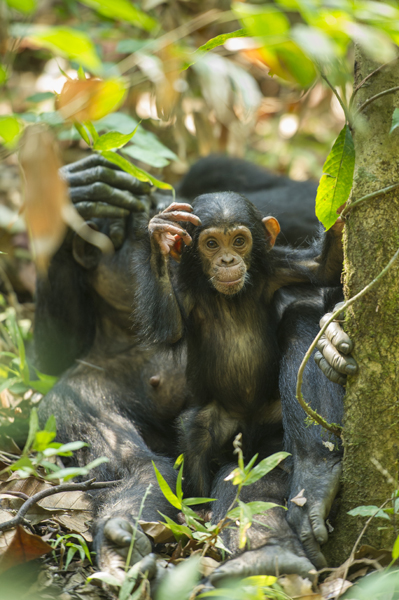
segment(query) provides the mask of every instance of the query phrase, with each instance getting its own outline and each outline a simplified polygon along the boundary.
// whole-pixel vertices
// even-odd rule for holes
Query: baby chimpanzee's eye
[[[209,239],[206,244],[207,247],[211,249],[214,249],[218,247],[218,243],[213,239]]]
[[[234,246],[240,247],[244,246],[245,242],[245,238],[241,236],[239,236],[235,238],[234,242]]]

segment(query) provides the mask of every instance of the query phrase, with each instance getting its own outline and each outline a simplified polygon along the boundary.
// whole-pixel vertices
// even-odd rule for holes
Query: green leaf
[[[336,58],[336,50],[330,38],[319,29],[302,24],[296,24],[291,31],[291,37],[305,53],[308,57],[317,63],[324,64],[332,63]]]
[[[194,555],[181,563],[175,568],[172,570],[167,572],[166,576],[162,579],[157,590],[157,600],[181,600],[187,600],[199,579],[200,578],[199,565],[200,557]]]
[[[55,97],[54,93],[52,92],[40,92],[35,94],[34,94],[26,98],[26,101],[29,102],[37,103],[50,99],[54,99]]]
[[[183,498],[182,483],[183,468],[183,464],[181,464],[178,474],[176,484],[176,494],[179,501],[181,502]]]
[[[184,504],[188,506],[216,501],[216,499],[210,498],[203,498],[199,497],[197,498],[190,498],[184,499]]]
[[[30,380],[26,383],[35,390],[44,395],[48,393],[59,379],[58,377],[45,374],[40,372],[35,369],[35,373],[38,378],[37,380]]]
[[[207,52],[215,48],[224,44],[226,40],[233,38],[244,37],[249,34],[245,29],[240,29],[233,32],[219,35],[211,39],[196,50],[197,53],[202,52]]]
[[[23,127],[19,120],[12,116],[0,116],[0,137],[3,141],[5,145],[11,147],[15,145],[23,128]]]
[[[358,516],[367,517],[374,516],[378,518],[382,518],[390,520],[389,516],[386,514],[376,506],[372,505],[366,506],[360,506],[348,511],[348,514],[352,516]]]
[[[279,505],[271,502],[255,501],[253,502],[246,503],[246,507],[247,506],[251,512],[252,516],[263,513],[275,507],[282,507]],[[239,518],[240,513],[240,509],[241,508],[237,507],[229,511],[227,515],[230,519],[235,520]]]
[[[92,138],[94,143],[98,140],[99,136],[96,129],[91,121],[88,121],[84,123],[85,126],[89,132]]]
[[[122,153],[156,168],[162,168],[168,165],[170,162],[169,160],[152,151],[143,148],[133,143],[133,145],[126,147],[122,149]]]
[[[277,582],[277,577],[273,576],[263,575],[257,575],[251,576],[245,578],[241,581],[242,585],[249,585],[259,587],[269,587]]]
[[[73,452],[78,450],[88,445],[87,443],[80,441],[71,442],[66,444],[60,444],[55,446],[47,447],[43,452],[44,456],[48,458],[55,455],[66,456],[71,456]]]
[[[267,5],[253,5],[236,2],[232,4],[233,13],[239,18],[250,35],[256,37],[267,37],[269,36],[274,38],[283,36],[289,31],[290,25],[288,18],[275,6]]]
[[[94,9],[101,14],[112,19],[126,21],[145,30],[150,31],[157,25],[157,21],[144,12],[135,7],[129,0],[81,0],[82,3]]]
[[[96,72],[101,72],[102,68],[102,64],[98,56],[93,44],[87,35],[81,31],[67,27],[46,27],[27,36],[29,40],[38,45],[65,56],[80,63],[89,70]]]
[[[345,125],[334,144],[332,149],[327,158],[323,168],[323,174],[320,180],[316,200],[316,215],[327,230],[335,223],[338,218],[337,209],[347,201],[352,187],[355,161],[355,151],[352,136],[348,125]]]
[[[392,123],[391,128],[389,132],[389,134],[392,134],[394,130],[398,128],[399,126],[399,108],[395,108],[395,109],[392,116]]]
[[[395,541],[392,551],[392,557],[393,561],[397,560],[399,557],[399,536],[398,536]]]
[[[246,474],[248,474],[250,470],[251,470],[258,457],[258,454],[259,453],[255,454],[246,466],[245,465],[244,472]]]
[[[74,122],[74,126],[77,131],[88,146],[91,146],[91,142],[89,137],[83,125],[82,124],[78,122]]]
[[[91,470],[104,463],[109,462],[109,458],[104,456],[102,456],[95,459],[88,464],[84,467],[86,469],[87,473]],[[64,445],[67,447],[69,446],[69,451],[71,447],[71,444],[75,444],[77,447],[77,444],[80,444],[89,445],[82,442],[73,442]]]
[[[105,158],[118,166],[135,177],[140,181],[144,182],[149,181],[155,186],[161,189],[169,189],[174,191],[171,185],[161,181],[152,176],[145,171],[134,165],[119,155],[111,151],[101,151],[100,154]]]
[[[0,85],[4,84],[6,82],[7,78],[7,72],[5,68],[0,64]]]
[[[277,466],[281,461],[291,455],[286,452],[278,452],[264,459],[257,465],[253,468],[248,477],[243,483],[244,486],[250,485],[254,483]]]
[[[56,419],[54,415],[52,415],[47,419],[44,430],[49,432],[53,432],[56,433]]]
[[[118,149],[126,145],[135,134],[139,125],[139,123],[132,132],[128,134],[123,134],[116,131],[112,131],[105,134],[99,137],[93,146],[94,150],[100,151],[113,150]]]
[[[78,79],[82,80],[86,80],[86,76],[84,71],[82,67],[82,65],[80,65],[77,72],[78,76]]]
[[[119,41],[116,48],[116,52],[123,54],[127,54],[134,53],[138,51],[142,51],[150,42],[147,40],[141,40],[135,39],[129,38],[131,39],[126,39]]]
[[[19,459],[8,468],[9,470],[14,471],[18,470],[22,468],[27,468],[33,470],[34,470],[34,467],[32,462],[27,456],[23,456]]]
[[[153,466],[156,476],[158,483],[163,494],[170,504],[176,508],[180,509],[182,508],[182,504],[178,497],[174,494],[166,481],[162,475],[157,468],[154,462],[152,461]]]
[[[176,523],[171,519],[159,511],[158,511],[161,516],[165,519],[166,526],[170,529],[172,533],[175,537],[178,542],[181,537],[185,536],[191,539],[192,535],[191,531],[188,527],[184,525],[180,525]]]
[[[34,442],[32,446],[32,450],[39,452],[43,452],[54,439],[56,436],[56,432],[46,431],[38,431],[35,436]]]
[[[23,455],[27,453],[31,447],[35,439],[36,434],[39,429],[39,424],[37,410],[36,408],[32,408],[30,415],[29,430],[28,437],[23,451]]]
[[[19,11],[20,12],[28,14],[29,13],[33,12],[36,8],[36,0],[6,0],[6,2],[10,7],[15,9]]]

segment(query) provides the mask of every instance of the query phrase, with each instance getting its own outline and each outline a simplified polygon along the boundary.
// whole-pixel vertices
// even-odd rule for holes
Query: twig
[[[385,90],[369,98],[357,109],[356,114],[357,115],[363,111],[367,106],[376,100],[388,94],[394,93],[398,91],[399,91],[399,86],[396,86]]]
[[[302,395],[301,390],[304,370],[309,359],[319,340],[326,330],[328,326],[341,312],[345,310],[368,292],[388,271],[399,256],[399,249],[398,249],[383,270],[367,285],[357,294],[348,300],[333,313],[320,330],[306,353],[298,371],[296,393],[296,397],[303,410],[318,424],[335,435],[341,438],[342,426],[334,423],[330,424],[306,402]]]
[[[398,58],[396,58],[391,61],[387,63],[385,63],[381,65],[365,77],[356,87],[353,91],[350,101],[350,106],[352,106],[354,99],[354,98],[357,93],[371,77],[372,77],[386,67],[390,65],[394,62],[398,60]]]
[[[394,189],[399,188],[399,182],[389,186],[381,189],[366,195],[358,199],[346,206],[340,214],[341,218],[345,216],[353,207],[363,202],[364,201],[372,199],[385,194]]]
[[[0,524],[0,532],[8,531],[20,524],[31,507],[38,502],[43,499],[61,492],[74,491],[83,491],[113,487],[119,483],[119,481],[103,482],[95,482],[95,478],[81,483],[67,483],[58,485],[39,492],[30,497],[27,501],[23,503],[16,516],[10,520]]]
[[[320,73],[320,74],[323,80],[324,79],[333,92],[342,108],[345,115],[345,116],[346,121],[349,125],[351,121],[349,112],[343,101],[337,91],[325,75],[321,72]]]

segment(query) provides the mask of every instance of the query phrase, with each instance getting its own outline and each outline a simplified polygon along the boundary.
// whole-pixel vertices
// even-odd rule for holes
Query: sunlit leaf
[[[128,0],[81,0],[82,3],[94,9],[101,14],[109,18],[116,20],[123,20],[143,29],[150,31],[157,25],[157,21],[144,12],[134,6],[134,4]]]
[[[390,135],[395,129],[399,128],[399,108],[395,108],[395,109],[392,116],[392,122],[390,130]]]
[[[34,442],[36,434],[39,429],[39,424],[37,410],[36,408],[32,408],[30,415],[28,439],[26,441],[23,453],[25,454],[31,447]]]
[[[46,431],[38,431],[35,436],[35,439],[32,448],[35,451],[39,452],[43,452],[54,439],[56,436],[56,432]]]
[[[233,32],[219,35],[211,39],[207,42],[198,48],[196,52],[207,52],[213,49],[222,45],[229,39],[246,36],[249,33],[244,29],[240,29]]]
[[[161,181],[151,175],[142,169],[134,165],[119,155],[111,151],[102,151],[100,154],[104,157],[135,177],[140,181],[146,182],[147,181],[151,182],[153,185],[161,189],[168,189],[173,190],[173,187],[171,185]]]
[[[45,27],[42,31],[38,31],[28,35],[28,39],[37,45],[48,49],[56,53],[61,54],[72,60],[76,60],[89,70],[95,72],[100,72],[102,69],[102,64],[96,52],[94,45],[87,35],[81,31],[66,27]]]
[[[12,116],[0,116],[0,137],[2,141],[6,146],[13,147],[16,143],[23,128],[23,126],[20,121],[16,118]]]
[[[83,80],[72,80],[66,81],[60,94],[57,100],[57,107],[65,119],[82,122],[93,121],[101,119],[109,113],[117,109],[123,101],[126,93],[125,84],[119,79],[102,80],[95,78]]]
[[[26,14],[33,12],[36,8],[37,3],[36,0],[6,0],[6,2],[10,7],[15,9],[23,13],[28,13]]]
[[[188,506],[216,501],[216,499],[214,498],[208,498],[197,497],[193,498],[188,498],[184,500],[184,504],[186,504]]]
[[[276,504],[271,502],[255,501],[246,503],[247,508],[251,511],[252,516],[266,512],[272,508],[280,506]],[[239,507],[237,507],[228,512],[228,517],[233,520],[239,518],[240,511]]]
[[[133,145],[130,145],[122,149],[122,153],[142,162],[154,167],[158,168],[162,168],[170,164],[169,160],[161,156],[155,152],[145,149],[133,143]]]
[[[7,79],[7,72],[4,67],[0,64],[0,85],[2,85]]]
[[[177,497],[172,491],[170,487],[162,475],[157,468],[154,462],[152,461],[153,466],[156,476],[159,485],[161,490],[165,497],[171,505],[181,510],[181,501]]]
[[[341,131],[331,150],[323,167],[323,174],[320,180],[316,200],[316,215],[327,230],[336,222],[338,216],[337,209],[347,201],[352,187],[355,158],[355,152],[353,140],[349,127],[346,124]]]
[[[118,149],[126,145],[132,138],[135,134],[139,125],[130,133],[128,134],[123,134],[116,131],[112,131],[105,134],[99,137],[94,144],[93,148],[98,151]]]
[[[261,587],[268,587],[272,585],[277,582],[277,577],[273,576],[263,575],[255,575],[257,576],[252,576],[244,578],[241,583],[244,585],[251,585]]]
[[[277,7],[270,5],[253,5],[245,3],[237,2],[232,5],[233,13],[239,18],[247,32],[254,37],[262,37],[271,36],[275,38],[282,36],[288,32],[290,25],[288,18]]]
[[[243,485],[247,486],[253,484],[277,466],[281,461],[291,455],[286,452],[278,452],[262,460],[259,464],[254,467],[246,480]]]
[[[376,506],[372,505],[366,506],[360,506],[348,511],[348,514],[352,516],[356,516],[369,517],[374,516],[378,518],[382,518],[390,520],[390,517]]]
[[[91,144],[91,142],[87,132],[86,133],[85,127],[81,124],[75,121],[74,124],[74,126],[76,130],[84,141],[86,142],[86,144],[90,146]]]
[[[121,581],[112,575],[106,572],[97,572],[87,577],[87,581],[95,580],[99,580],[111,586],[116,587],[120,587],[121,585]]]
[[[190,539],[192,536],[192,532],[188,527],[184,525],[180,525],[176,523],[171,519],[159,511],[159,513],[165,520],[166,525],[171,531],[175,537],[177,541],[184,536],[188,537]]]
[[[55,447],[50,447],[46,448],[43,452],[44,456],[48,458],[55,455],[66,456],[71,456],[73,452],[78,450],[88,445],[86,442],[78,441],[58,445],[58,442]]]
[[[398,536],[395,541],[392,551],[392,558],[394,561],[398,559],[399,557],[399,536]]]

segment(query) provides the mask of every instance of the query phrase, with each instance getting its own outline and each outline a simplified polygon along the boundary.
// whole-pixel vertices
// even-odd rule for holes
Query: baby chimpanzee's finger
[[[191,244],[192,240],[191,236],[182,228],[177,226],[172,223],[165,222],[163,223],[153,223],[150,228],[150,232],[152,235],[156,235],[165,233],[169,233],[180,236],[183,240],[186,245]]]
[[[192,212],[193,209],[191,205],[187,203],[183,203],[173,202],[165,209],[164,209],[163,213],[167,213],[168,212],[177,210],[181,211]]]
[[[161,219],[175,221],[185,221],[190,222],[194,225],[201,225],[200,219],[195,215],[187,212],[179,211],[172,211],[174,212],[161,213],[156,216]]]

